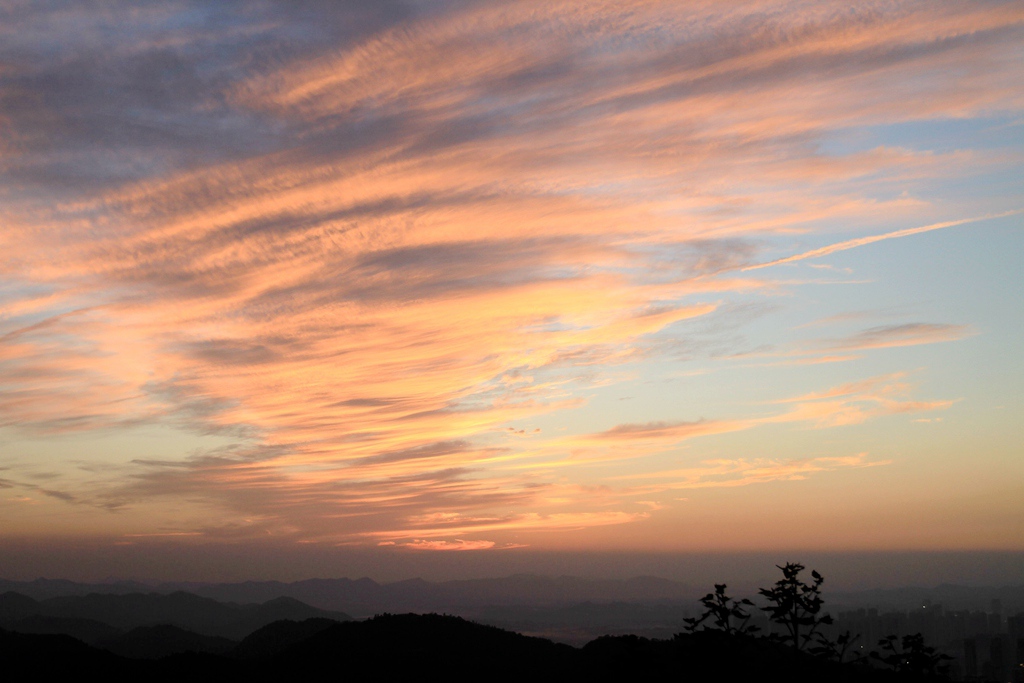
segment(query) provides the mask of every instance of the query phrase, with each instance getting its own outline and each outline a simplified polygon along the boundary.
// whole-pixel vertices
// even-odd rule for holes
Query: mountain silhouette
[[[35,614],[15,621],[9,625],[10,630],[21,633],[30,634],[61,634],[70,636],[89,644],[96,644],[120,636],[121,630],[110,625],[94,619],[83,618],[50,616],[39,614]]]
[[[698,593],[686,584],[653,577],[639,577],[625,580],[607,579],[589,579],[569,576],[551,577],[528,574],[518,574],[501,578],[446,581],[435,583],[418,578],[384,584],[366,578],[312,579],[290,583],[274,582],[246,582],[231,584],[182,584],[181,588],[197,594],[225,601],[244,602],[261,602],[279,596],[288,596],[318,607],[366,615],[385,612],[413,610],[423,612],[498,606],[529,605],[562,605],[591,601],[624,601],[639,602],[692,600]]]
[[[267,658],[278,655],[293,646],[314,636],[338,623],[334,620],[322,618],[312,618],[301,621],[281,620],[267,625],[255,631],[242,640],[233,651],[233,656],[243,659]]]
[[[81,641],[66,635],[36,634],[17,633],[0,629],[0,660],[3,664],[5,673],[13,680],[74,680],[84,675],[102,676],[109,680],[125,680],[129,677],[146,675],[144,668],[131,661],[117,656],[111,653],[88,645]]]
[[[467,621],[461,618],[434,614],[384,614],[365,621],[341,623],[331,626],[285,650],[273,660],[272,666],[297,678],[320,677],[325,663],[342,665],[348,674],[361,680],[390,680],[435,678],[451,680],[521,680],[525,677],[564,678],[578,669],[579,651],[571,647]]]
[[[220,637],[203,635],[174,626],[164,625],[138,627],[127,632],[96,642],[96,646],[126,658],[137,659],[158,659],[175,654],[189,652],[216,654],[226,654],[234,650],[237,645],[235,641]]]
[[[0,624],[16,621],[30,616],[39,614],[41,609],[38,601],[24,595],[12,591],[8,591],[0,594]]]
[[[291,598],[277,598],[261,604],[244,604],[224,603],[180,591],[169,594],[147,593],[74,595],[49,598],[39,601],[10,592],[0,595],[0,626],[17,631],[25,630],[19,626],[26,617],[35,616],[70,620],[64,633],[80,635],[88,642],[105,635],[97,633],[94,637],[87,633],[86,621],[100,622],[122,632],[145,626],[169,625],[207,636],[215,636],[238,641],[259,628],[281,619],[302,620],[312,618],[325,618],[340,622],[352,619],[347,614],[315,608]],[[34,632],[54,632],[50,629],[34,628]],[[76,624],[79,630],[69,630]]]
[[[180,591],[229,603],[262,603],[281,597],[288,597],[318,608],[366,616],[386,612],[420,611],[425,612],[500,606],[559,606],[587,602],[640,602],[689,601],[699,596],[699,592],[687,584],[655,577],[638,577],[627,579],[592,579],[569,576],[554,577],[529,574],[516,574],[508,577],[437,582],[415,579],[382,584],[367,578],[311,579],[287,583],[276,581],[250,581],[234,583],[210,583],[180,582],[150,586],[128,581],[97,584],[80,584],[68,581],[43,579],[27,582],[0,580],[0,591],[13,591],[40,600],[61,596],[98,594],[115,595],[160,593],[165,595]]]
[[[672,639],[656,640],[632,636],[605,636],[578,648],[438,614],[384,614],[365,621],[329,622],[319,619],[277,622],[262,628],[227,655],[192,650],[154,659],[127,659],[64,636],[13,633],[0,629],[0,658],[10,671],[30,671],[34,677],[105,676],[107,680],[227,680],[264,681],[342,679],[364,680],[529,681],[573,681],[669,680],[731,682],[763,680],[797,683],[876,683],[923,680],[857,665],[841,664],[805,654],[769,640],[711,630],[681,634]],[[138,630],[135,643],[164,637],[180,642],[197,637],[170,626]],[[160,655],[151,649],[148,656]]]

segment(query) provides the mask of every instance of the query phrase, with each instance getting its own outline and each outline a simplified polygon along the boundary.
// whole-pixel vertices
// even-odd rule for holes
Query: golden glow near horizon
[[[1022,548],[1024,471],[1015,424],[1020,423],[1024,177],[1024,6],[1017,2],[546,2],[431,3],[289,13],[284,2],[224,15],[202,3],[136,9],[128,15],[8,6],[0,26],[0,432],[0,514],[5,537],[203,538],[218,543],[258,538],[387,549],[490,551],[520,547],[669,550],[779,546],[824,548]]]

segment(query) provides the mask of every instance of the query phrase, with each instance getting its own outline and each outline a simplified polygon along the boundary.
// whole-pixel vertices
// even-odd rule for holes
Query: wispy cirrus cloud
[[[892,375],[876,377],[835,387],[827,391],[808,394],[783,401],[794,406],[790,411],[768,419],[772,422],[798,422],[809,421],[820,427],[865,423],[870,418],[895,414],[944,410],[953,405],[953,400],[920,401],[908,398],[912,387],[905,381],[906,373],[897,373]]]
[[[771,363],[775,365],[810,365],[845,362],[862,358],[862,352],[878,349],[934,344],[957,341],[977,334],[970,326],[944,323],[926,323],[914,322],[875,326],[841,337],[820,339],[795,343],[777,350],[740,354],[737,358],[754,357],[773,357],[785,359]]]
[[[755,428],[765,416],[631,422],[510,444],[493,436],[513,423],[584,408],[603,371],[661,354],[656,340],[723,311],[730,299],[776,292],[787,285],[744,274],[771,237],[811,231],[830,221],[874,228],[935,211],[918,199],[874,192],[897,179],[951,175],[966,153],[975,167],[1006,163],[984,152],[929,153],[888,145],[842,154],[823,151],[822,138],[835,129],[1020,110],[1019,67],[1006,50],[1019,42],[1024,14],[1015,3],[796,3],[780,2],[715,3],[518,3],[263,5],[239,10],[148,8],[133,17],[117,46],[100,37],[111,16],[14,6],[3,23],[0,173],[7,180],[0,235],[0,426],[36,435],[158,424],[235,439],[248,447],[158,463],[139,457],[131,476],[118,475],[104,494],[121,506],[144,506],[149,497],[200,501],[232,511],[220,530],[190,519],[204,533],[274,533],[302,539],[433,544],[432,549],[484,547],[475,534],[616,525],[646,518],[628,495],[586,490],[576,468],[629,462],[692,438]],[[839,426],[894,412],[943,408],[873,386],[855,396],[805,397],[775,420]],[[902,322],[819,343],[815,360],[848,358],[856,351],[960,339],[971,332],[966,326]],[[833,244],[832,251],[958,223],[948,221]],[[751,462],[722,471],[738,481],[765,479]],[[53,38],[67,25],[85,26],[67,46]],[[804,477],[830,467],[824,460],[791,469]],[[913,96],[883,86],[913,81]]]
[[[873,327],[841,339],[834,340],[828,343],[830,347],[836,350],[849,351],[928,344],[954,341],[965,338],[973,333],[969,326],[963,325],[924,323],[906,323],[902,324]]]
[[[875,467],[889,465],[892,461],[872,460],[865,452],[852,456],[837,456],[806,458],[796,458],[788,460],[767,458],[706,460],[692,467],[622,476],[618,480],[658,479],[663,483],[638,487],[637,493],[651,493],[669,490],[684,490],[708,488],[732,488],[779,481],[801,481],[815,474],[853,468]]]
[[[745,267],[744,271],[754,270],[823,256],[889,239],[893,239],[976,222],[1020,214],[1023,210],[1014,210],[996,214],[936,223],[920,227],[904,229],[883,234],[858,238],[841,242],[769,262]]]
[[[436,550],[504,548],[522,544],[519,534],[558,533],[641,522],[669,503],[673,492],[685,489],[735,487],[778,481],[801,481],[819,473],[888,464],[868,456],[760,457],[703,459],[672,467],[658,466],[669,453],[679,463],[679,445],[692,439],[775,424],[802,423],[818,428],[850,425],[884,415],[933,411],[948,407],[949,403],[907,400],[912,388],[901,374],[874,378],[788,399],[782,412],[741,421],[702,420],[689,423],[624,424],[590,435],[542,440],[524,447],[483,448],[470,441],[436,443],[355,460],[323,461],[312,467],[307,458],[295,459],[290,449],[227,449],[182,461],[138,461],[127,481],[115,487],[92,485],[87,503],[109,511],[144,510],[161,500],[198,499],[221,509],[214,521],[200,508],[198,516],[180,518],[176,526],[159,530],[160,534],[192,534],[208,540],[272,537],[290,541],[342,544],[367,543]],[[599,485],[577,483],[594,466],[608,469]],[[636,474],[616,474],[624,460],[631,460]],[[9,482],[13,488],[40,493],[40,486]]]

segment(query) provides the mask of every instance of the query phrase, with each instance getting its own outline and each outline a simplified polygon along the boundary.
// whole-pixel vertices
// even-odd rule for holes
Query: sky
[[[0,543],[54,559],[50,575],[74,573],[61,549],[87,545],[109,561],[94,572],[126,575],[169,550],[213,557],[233,577],[252,567],[230,548],[272,547],[280,562],[312,552],[368,554],[415,570],[442,555],[498,572],[532,553],[1024,552],[1024,360],[1024,6],[1014,1],[568,1],[381,1],[369,2],[0,2]],[[0,572],[29,572],[7,551]]]

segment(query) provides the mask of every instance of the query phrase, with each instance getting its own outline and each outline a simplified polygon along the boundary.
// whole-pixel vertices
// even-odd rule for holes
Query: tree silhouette
[[[847,631],[832,639],[823,630],[834,623],[832,617],[822,611],[821,586],[825,579],[816,571],[811,571],[811,583],[804,581],[800,574],[807,568],[798,562],[778,566],[784,576],[770,588],[759,588],[759,594],[767,600],[767,605],[761,608],[782,631],[768,634],[768,640],[789,648],[795,653],[805,653],[812,657],[797,657],[790,663],[799,669],[816,660],[831,660],[840,665],[861,666],[866,666],[869,659],[885,665],[901,678],[912,680],[940,680],[949,675],[947,661],[953,659],[924,644],[922,634],[900,637],[889,635],[878,643],[882,652],[872,651],[869,658],[857,652],[848,658],[852,645],[861,637]],[[715,584],[715,592],[706,594],[700,601],[705,609],[699,617],[684,619],[687,631],[694,633],[700,628],[730,636],[747,636],[761,630],[748,624],[752,614],[745,608],[756,606],[748,599],[735,600],[726,594],[726,584]],[[676,634],[676,642],[681,642],[685,634]]]
[[[807,650],[812,654],[841,663],[846,661],[847,654],[854,643],[860,639],[860,634],[854,635],[848,630],[837,636],[835,640],[830,639],[821,632],[815,634],[815,644]],[[849,661],[856,662],[863,660],[862,655],[855,651]]]
[[[747,625],[751,615],[746,611],[745,606],[755,606],[749,599],[734,600],[725,595],[727,584],[715,584],[715,593],[709,593],[700,600],[706,609],[700,617],[683,619],[687,624],[687,630],[694,633],[701,624],[711,619],[715,626],[715,630],[720,630],[730,635],[741,634],[752,634],[758,631],[758,627]],[[732,620],[738,620],[738,624],[734,626]]]
[[[813,583],[805,583],[798,575],[806,568],[800,563],[788,563],[783,566],[777,566],[785,575],[770,589],[760,589],[759,594],[768,600],[768,606],[761,608],[768,614],[771,621],[781,626],[785,630],[780,634],[772,634],[773,638],[790,645],[797,651],[804,651],[821,645],[820,627],[833,624],[831,616],[827,614],[820,615],[823,602],[821,596],[820,587],[824,580],[818,572],[812,570]]]
[[[905,636],[899,639],[893,634],[877,642],[883,653],[872,651],[870,656],[900,673],[916,677],[936,678],[948,675],[949,668],[946,662],[953,659],[947,655],[938,653],[935,648],[925,645],[923,635],[919,633]]]

